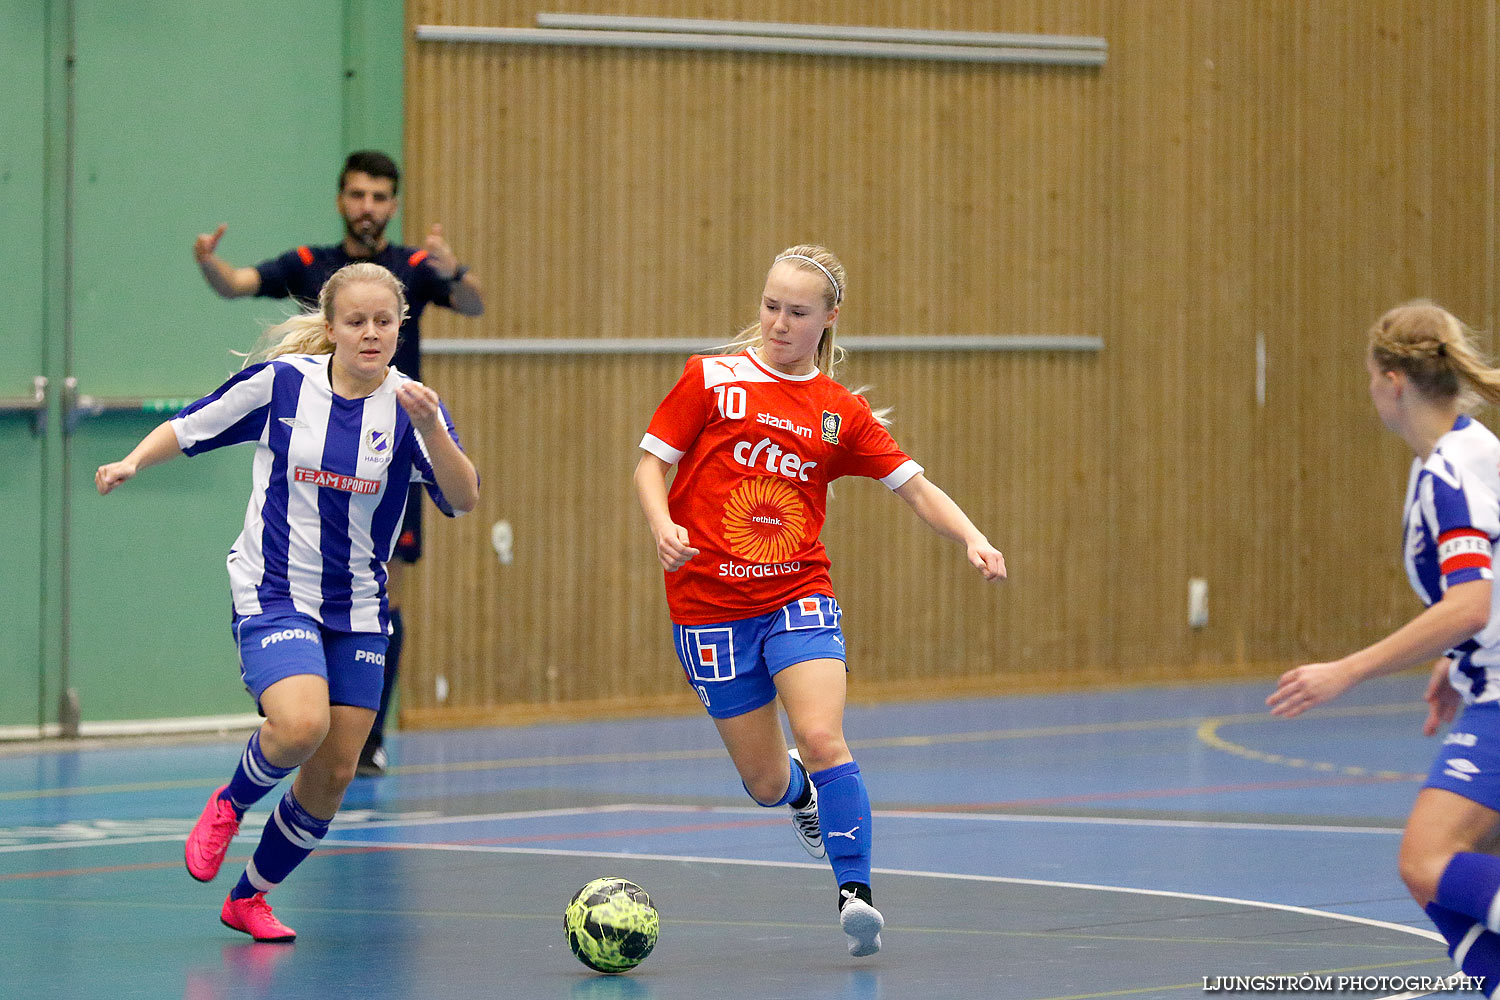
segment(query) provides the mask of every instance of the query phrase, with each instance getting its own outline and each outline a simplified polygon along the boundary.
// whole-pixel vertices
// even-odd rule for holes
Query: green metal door
[[[11,253],[0,333],[6,364],[0,382],[0,672],[0,737],[82,724],[82,729],[248,713],[251,706],[238,686],[224,558],[244,519],[252,450],[241,447],[148,470],[107,498],[92,487],[95,467],[122,457],[182,400],[207,393],[232,373],[263,327],[287,315],[288,303],[268,300],[220,301],[202,280],[190,250],[196,234],[229,224],[220,255],[245,266],[303,243],[336,241],[343,232],[334,207],[338,169],[351,146],[378,146],[400,155],[403,12],[400,0],[348,0],[330,5],[278,0],[236,6],[177,0],[125,5],[105,0],[0,0],[0,64],[8,68],[6,99],[0,106],[0,234]],[[48,402],[38,422],[35,376],[47,377]]]
[[[229,223],[220,254],[243,266],[320,236],[339,236],[333,207],[342,141],[342,12],[338,5],[289,2],[227,5],[182,2],[128,5],[99,1],[77,4],[73,177],[71,365],[77,393],[101,401],[99,416],[76,414],[67,440],[69,653],[68,685],[77,691],[84,720],[195,716],[247,711],[250,707],[237,683],[237,658],[230,637],[225,554],[243,522],[252,452],[245,446],[151,469],[104,499],[91,482],[96,466],[122,457],[174,407],[124,409],[109,400],[201,396],[240,366],[232,351],[249,349],[263,320],[278,318],[287,306],[266,300],[222,301],[203,282],[190,250],[195,235]]]

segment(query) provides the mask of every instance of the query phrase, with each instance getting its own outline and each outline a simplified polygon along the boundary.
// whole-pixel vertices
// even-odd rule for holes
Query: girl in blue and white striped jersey
[[[267,719],[251,737],[231,781],[212,795],[186,843],[188,872],[202,882],[215,878],[246,810],[295,770],[297,776],[268,821],[258,847],[220,912],[223,923],[260,941],[292,941],[296,933],[276,919],[263,897],[317,846],[342,800],[379,703],[389,623],[385,570],[402,523],[409,483],[423,482],[439,509],[451,517],[475,508],[479,481],[437,393],[389,366],[406,306],[400,281],[379,265],[362,261],[337,271],[321,289],[318,311],[295,317],[268,332],[280,341],[230,380],[149,433],[124,460],[100,466],[94,478],[105,495],[150,465],[236,443],[254,443],[253,488],[243,527],[227,558],[242,679]]]
[[[1366,360],[1372,399],[1381,421],[1415,452],[1405,503],[1404,554],[1409,580],[1427,609],[1387,637],[1336,662],[1303,665],[1285,673],[1267,702],[1275,716],[1292,717],[1333,698],[1360,681],[1422,664],[1446,652],[1433,668],[1426,695],[1430,710],[1423,729],[1430,736],[1453,719],[1460,701],[1464,712],[1447,736],[1407,821],[1399,856],[1400,877],[1449,943],[1449,954],[1462,972],[1483,978],[1486,996],[1500,984],[1500,858],[1478,851],[1500,819],[1500,589],[1493,586],[1492,552],[1500,535],[1500,438],[1462,412],[1466,397],[1476,395],[1500,405],[1500,370],[1488,367],[1472,348],[1470,332],[1450,312],[1421,300],[1392,309],[1373,326]]]

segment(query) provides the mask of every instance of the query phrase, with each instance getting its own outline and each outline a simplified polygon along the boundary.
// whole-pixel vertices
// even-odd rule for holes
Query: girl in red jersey
[[[758,318],[721,356],[694,356],[649,423],[634,480],[661,561],[679,661],[711,716],[751,798],[763,806],[789,805],[797,837],[814,857],[829,857],[839,888],[840,922],[854,957],[878,952],[883,919],[870,896],[871,816],[867,788],[841,731],[847,684],[844,643],[821,535],[828,484],[845,474],[876,478],[902,498],[932,529],[964,546],[969,560],[989,582],[1007,576],[1003,556],[946,494],[923,477],[923,469],[902,452],[863,397],[846,389],[829,375],[843,354],[835,343],[835,324],[845,287],[845,269],[829,249],[803,244],[778,254],[767,275]],[[789,754],[775,702],[780,697],[797,747]],[[666,475],[678,465],[669,494]]]

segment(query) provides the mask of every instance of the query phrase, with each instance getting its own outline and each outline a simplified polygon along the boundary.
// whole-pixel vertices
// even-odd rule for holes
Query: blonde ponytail
[[[1459,399],[1461,407],[1471,407],[1475,397],[1500,406],[1500,370],[1490,366],[1474,344],[1474,332],[1445,309],[1428,300],[1418,299],[1391,309],[1372,326],[1369,333],[1371,357],[1380,370],[1403,372],[1422,395],[1434,400]]]

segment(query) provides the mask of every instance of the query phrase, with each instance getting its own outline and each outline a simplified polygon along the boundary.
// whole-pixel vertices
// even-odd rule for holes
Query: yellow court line
[[[1393,781],[1422,781],[1427,775],[1338,764],[1295,757],[1258,750],[1223,738],[1218,732],[1219,727],[1226,724],[1245,722],[1284,721],[1265,713],[1250,715],[1226,716],[1202,720],[1197,729],[1197,739],[1211,748],[1249,760],[1318,772]],[[1401,712],[1414,712],[1418,706],[1399,704],[1361,707],[1350,707],[1319,713],[1324,715],[1347,717],[1397,714]]]
[[[924,735],[910,735],[849,741],[853,750],[935,746],[982,742],[1196,728],[1199,740],[1224,751],[1257,759],[1267,759],[1276,755],[1255,756],[1260,753],[1217,737],[1216,728],[1226,723],[1276,721],[1267,713],[1246,713],[1209,718],[1188,717],[1116,722],[1069,724]],[[389,768],[387,774],[402,775],[461,773],[524,768],[720,759],[725,751],[715,747],[706,749],[539,756],[419,765],[403,765]],[[19,801],[194,788],[213,789],[222,783],[222,776],[62,788],[0,791],[0,801]],[[1413,710],[1410,704],[1342,707],[1320,713],[1330,717],[1391,714]],[[1390,772],[1362,772],[1406,780],[1412,776]],[[1279,758],[1272,763],[1289,763],[1289,759]],[[1305,761],[1299,766],[1314,766]]]

